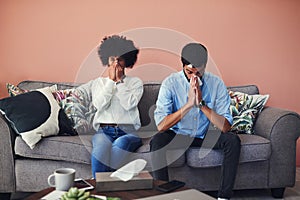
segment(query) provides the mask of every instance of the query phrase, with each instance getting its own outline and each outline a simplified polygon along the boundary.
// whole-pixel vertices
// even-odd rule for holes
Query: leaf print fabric
[[[231,131],[241,133],[250,134],[254,134],[253,131],[253,127],[256,119],[258,115],[261,111],[265,105],[269,97],[269,95],[249,95],[244,93],[231,91],[229,90],[229,94],[231,98],[230,110],[233,117],[233,123],[231,129]]]

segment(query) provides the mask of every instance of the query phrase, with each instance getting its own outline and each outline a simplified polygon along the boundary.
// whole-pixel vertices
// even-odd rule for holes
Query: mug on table
[[[51,187],[55,187],[56,190],[62,191],[66,191],[70,189],[74,184],[75,174],[76,170],[71,168],[59,168],[61,169],[56,169],[53,174],[51,174],[48,178],[48,183]],[[54,176],[54,184],[52,184],[52,181],[51,181]]]

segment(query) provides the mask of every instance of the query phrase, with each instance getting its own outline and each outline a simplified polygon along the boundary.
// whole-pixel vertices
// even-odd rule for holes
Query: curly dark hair
[[[104,37],[99,47],[98,48],[98,54],[101,61],[103,65],[108,65],[109,59],[109,57],[114,56],[118,57],[124,60],[125,62],[125,67],[132,67],[135,63],[137,59],[137,54],[139,53],[139,49],[136,48],[132,40],[127,40],[125,36],[111,35],[113,36]]]
[[[181,54],[181,59],[183,66],[191,64],[195,67],[201,67],[204,63],[204,66],[206,66],[208,58],[208,54],[207,50],[205,46],[199,43],[189,43],[183,47]]]

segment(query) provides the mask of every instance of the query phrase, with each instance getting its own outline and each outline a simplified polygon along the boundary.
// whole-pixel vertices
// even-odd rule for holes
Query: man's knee
[[[232,140],[233,145],[237,146],[235,147],[240,147],[241,146],[241,142],[240,137],[236,134],[231,134],[233,135]]]
[[[160,132],[162,133],[158,133],[153,136],[150,142],[150,150],[153,151],[160,149],[167,145],[172,139],[168,134],[168,132]]]
[[[238,151],[240,151],[241,143],[240,137],[236,134],[234,133],[229,132],[231,133],[228,133],[228,140],[227,140],[232,149],[234,149]]]

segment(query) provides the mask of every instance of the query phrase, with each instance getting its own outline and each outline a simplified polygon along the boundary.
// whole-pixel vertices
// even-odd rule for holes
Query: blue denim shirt
[[[161,86],[156,104],[156,109],[154,113],[154,118],[157,126],[167,115],[174,113],[187,103],[188,99],[189,83],[182,69],[180,72],[174,73],[169,76],[163,81]],[[218,114],[224,116],[228,121],[231,125],[233,120],[230,111],[230,98],[225,85],[219,77],[208,72],[205,72],[202,78],[203,83],[201,87],[202,97],[208,107],[213,110]],[[173,130],[176,134],[190,135],[191,137],[204,138],[205,135],[209,127],[210,122],[209,120],[198,107],[195,106],[176,124],[169,129]]]

